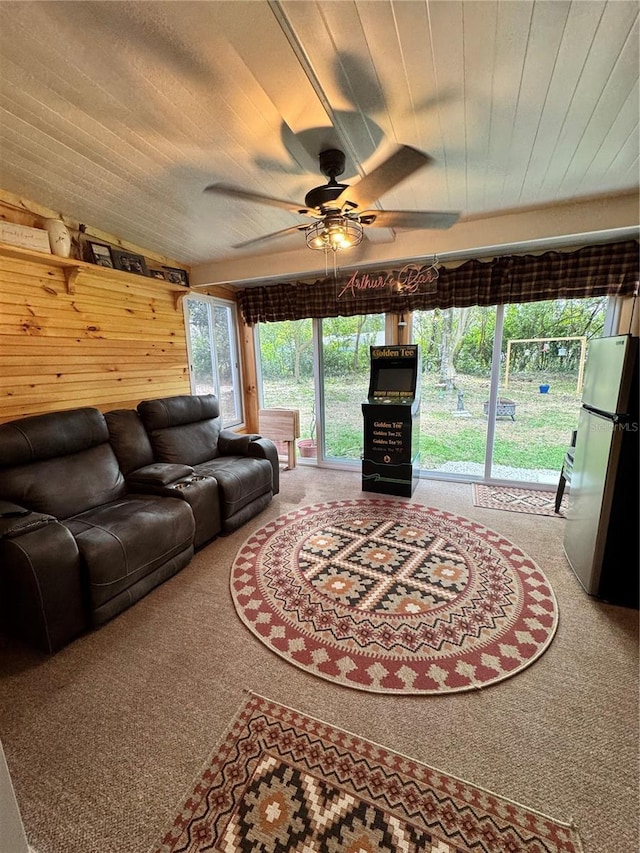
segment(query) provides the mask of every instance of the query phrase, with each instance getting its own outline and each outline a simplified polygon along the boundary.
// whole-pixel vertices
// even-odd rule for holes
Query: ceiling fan
[[[423,229],[445,229],[453,225],[459,218],[459,213],[440,211],[388,211],[369,208],[378,198],[420,169],[433,163],[433,158],[409,146],[404,145],[399,147],[382,163],[353,186],[339,183],[336,178],[344,172],[346,155],[338,149],[330,149],[319,152],[320,171],[329,179],[326,184],[313,188],[306,194],[303,207],[291,201],[266,196],[222,183],[216,183],[204,188],[208,192],[279,208],[311,218],[314,222],[291,227],[234,245],[238,249],[299,231],[305,231],[308,248],[330,251],[353,247],[362,241],[364,227]]]

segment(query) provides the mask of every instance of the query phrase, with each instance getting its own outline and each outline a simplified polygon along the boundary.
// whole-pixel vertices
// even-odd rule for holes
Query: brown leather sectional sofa
[[[48,652],[56,651],[82,633],[114,617],[186,565],[196,549],[221,534],[232,532],[263,509],[280,489],[277,450],[270,440],[222,429],[217,397],[186,395],[142,402],[136,410],[115,410],[104,415],[95,407],[51,413],[0,424],[0,629]]]

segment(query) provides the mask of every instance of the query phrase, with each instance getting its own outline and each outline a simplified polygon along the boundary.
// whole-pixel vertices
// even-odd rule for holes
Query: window
[[[207,296],[188,296],[184,301],[191,390],[195,394],[216,394],[219,400],[222,418],[224,426],[236,426],[243,422],[241,373],[239,361],[238,330],[235,303]]]

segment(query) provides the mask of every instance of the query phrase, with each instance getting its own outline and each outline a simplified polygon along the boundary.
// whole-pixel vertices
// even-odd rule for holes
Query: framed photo
[[[146,276],[148,274],[145,260],[143,256],[123,251],[116,249],[112,249],[114,264],[116,269]]]
[[[87,245],[90,258],[90,262],[103,267],[114,268],[114,263],[110,246],[104,244],[91,241],[87,241]]]
[[[151,267],[148,271],[150,277],[161,280],[167,280],[167,274],[164,270],[160,269],[151,269]]]
[[[175,284],[180,284],[187,287],[189,286],[189,281],[187,272],[182,269],[167,267],[163,266],[163,270],[165,271],[165,279]]]

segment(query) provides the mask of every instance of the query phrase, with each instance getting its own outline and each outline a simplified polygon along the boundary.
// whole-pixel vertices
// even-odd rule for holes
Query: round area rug
[[[485,687],[522,671],[542,654],[553,638],[557,625],[557,605],[551,586],[537,565],[516,546],[497,533],[473,521],[435,508],[389,499],[362,500],[354,499],[309,505],[282,516],[258,530],[244,543],[232,566],[231,591],[238,616],[263,643],[290,663],[325,679],[362,690],[384,693],[413,694],[447,693]]]

